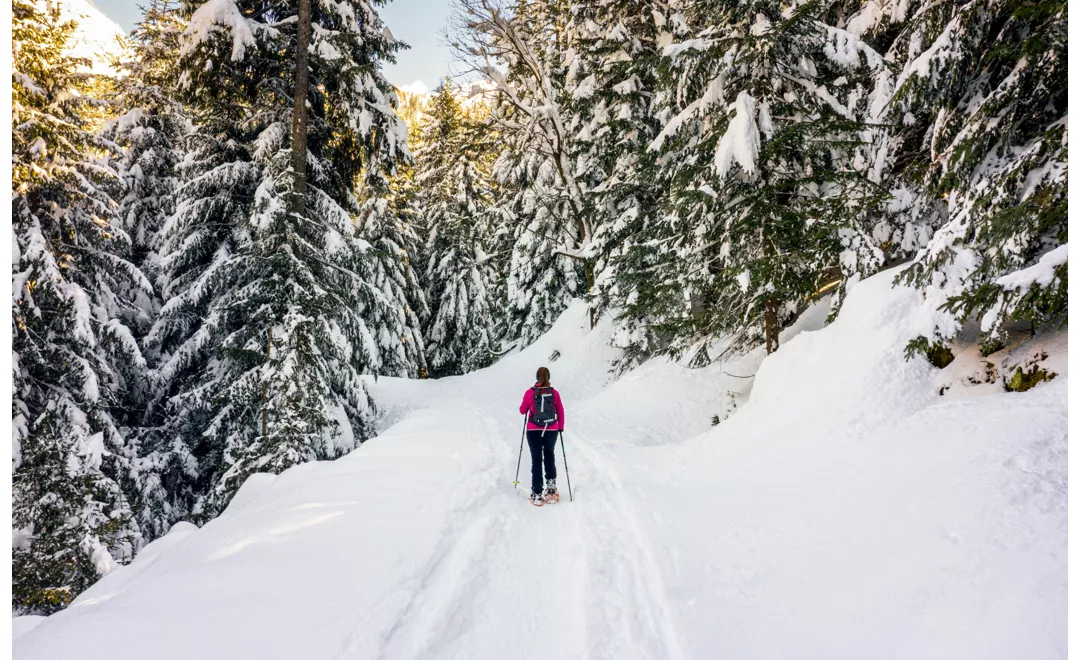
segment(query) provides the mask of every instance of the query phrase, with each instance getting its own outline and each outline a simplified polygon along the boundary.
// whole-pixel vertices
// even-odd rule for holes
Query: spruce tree
[[[496,315],[502,304],[497,298],[495,263],[488,252],[493,244],[490,226],[490,155],[480,134],[481,126],[464,112],[447,81],[440,85],[429,105],[421,127],[417,157],[417,182],[421,189],[420,203],[424,211],[423,223],[427,231],[425,280],[431,315],[425,334],[429,366],[434,376],[459,374],[485,367],[494,360]]]
[[[193,512],[208,517],[221,510],[247,476],[256,471],[278,472],[303,461],[339,457],[371,434],[374,409],[360,375],[381,372],[379,342],[399,341],[405,329],[380,327],[378,319],[404,317],[371,281],[371,248],[356,235],[354,219],[361,209],[353,190],[362,176],[377,181],[407,152],[405,128],[394,114],[395,95],[379,69],[397,48],[365,0],[312,5],[307,94],[304,133],[306,167],[298,178],[290,134],[297,81],[294,76],[299,4],[217,0],[195,5],[180,45],[180,90],[199,127],[188,141],[176,211],[165,229],[166,303],[149,339],[159,348],[160,399],[171,433],[187,445],[199,465]]]
[[[357,221],[360,236],[373,246],[363,272],[365,278],[386,299],[386,304],[371,309],[379,315],[368,323],[379,338],[379,375],[416,378],[428,375],[423,329],[430,314],[426,297],[417,270],[422,269],[421,260],[422,241],[417,233],[420,220],[408,174],[400,173],[390,181],[370,183],[362,191],[366,199],[362,202]]]
[[[160,233],[174,210],[181,141],[190,124],[175,96],[179,39],[184,26],[170,0],[154,0],[132,34],[130,57],[117,65],[122,74],[114,81],[113,104],[122,110],[120,116],[107,123],[102,135],[116,144],[121,156],[113,161],[124,187],[118,198],[118,216],[132,243],[132,259],[155,286],[151,292],[131,291],[137,307],[128,322],[141,343],[161,309]],[[159,431],[160,420],[145,417],[152,387],[145,383],[139,391],[131,391],[129,449],[133,454],[129,494],[145,534],[151,538],[161,535],[187,512],[183,505],[186,480],[194,476],[194,463],[186,445]]]
[[[505,337],[524,347],[546,332],[575,297],[587,293],[587,280],[580,260],[566,254],[574,250],[578,235],[568,224],[574,213],[550,159],[538,151],[538,145],[526,134],[518,134],[492,165],[495,190],[492,206],[496,227],[495,252],[504,255],[500,272],[506,272]]]
[[[689,3],[686,19],[693,38],[667,47],[661,103],[665,127],[649,147],[660,154],[660,164],[671,183],[665,213],[648,237],[660,255],[649,272],[655,283],[648,297],[661,304],[662,327],[676,338],[675,351],[695,350],[698,359],[712,359],[704,349],[712,336],[729,335],[728,350],[743,350],[763,341],[767,353],[777,348],[779,331],[821,287],[858,278],[876,269],[884,257],[869,232],[879,192],[859,165],[865,149],[862,114],[874,71],[884,64],[876,52],[851,33],[827,24],[836,7],[826,2],[809,2],[784,6],[766,2],[718,1]]]
[[[574,163],[567,50],[570,43],[570,3],[521,2],[510,13],[490,0],[461,0],[459,18],[467,31],[458,47],[465,60],[490,79],[495,97],[490,120],[504,146],[494,165],[496,228],[501,252],[506,252],[507,338],[529,343],[548,329],[575,296],[585,295],[594,285],[596,260],[593,219],[589,214]]]
[[[901,65],[899,73],[888,80],[894,95],[881,114],[897,126],[893,139],[898,181],[914,191],[913,208],[939,210],[945,222],[898,281],[922,288],[933,324],[919,343],[952,338],[968,318],[977,318],[988,351],[1005,343],[1007,322],[1024,320],[1031,328],[1067,319],[1067,266],[1064,246],[1067,242],[1067,4],[1059,1],[1021,2],[989,0],[964,4],[920,4],[896,22],[883,17],[879,24],[898,33],[892,49]]]
[[[656,175],[653,154],[645,149],[663,127],[652,107],[657,90],[662,48],[673,41],[680,26],[669,20],[667,3],[656,0],[620,0],[604,3],[586,3],[571,5],[568,78],[574,122],[572,126],[575,167],[583,189],[586,211],[595,224],[596,285],[591,293],[597,312],[610,311],[617,319],[611,343],[622,349],[621,370],[641,362],[658,348],[658,338],[649,330],[650,314],[638,314],[639,287],[635,281],[638,272],[647,267],[648,250],[638,250],[636,241],[655,221],[666,189]]]
[[[18,612],[48,613],[65,606],[75,595],[121,563],[128,562],[142,539],[119,480],[131,472],[130,455],[122,429],[128,389],[137,388],[144,362],[130,328],[120,320],[137,317],[138,308],[125,291],[150,295],[151,287],[137,267],[127,260],[131,246],[110,194],[118,188],[117,174],[108,164],[109,144],[98,137],[90,120],[103,104],[91,95],[89,75],[81,72],[87,63],[68,56],[65,49],[75,24],[61,22],[47,3],[16,0],[12,4],[13,52],[12,135],[13,325],[13,609]]]
[[[121,74],[116,81],[113,102],[121,111],[120,116],[106,123],[103,135],[118,145],[122,155],[113,162],[124,184],[124,191],[118,202],[118,213],[132,241],[133,260],[153,282],[160,271],[159,234],[167,219],[174,211],[174,194],[177,182],[176,166],[180,156],[180,141],[189,123],[175,97],[179,38],[184,26],[170,0],[154,0],[132,34],[130,58],[118,64]],[[137,324],[144,332],[160,306],[160,300],[143,300]]]

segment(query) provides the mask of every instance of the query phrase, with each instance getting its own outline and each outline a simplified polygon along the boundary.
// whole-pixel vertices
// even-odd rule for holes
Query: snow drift
[[[576,304],[537,343],[481,372],[437,381],[378,380],[371,389],[384,411],[383,433],[345,458],[250,478],[222,517],[199,529],[182,523],[53,617],[16,620],[16,658],[454,658],[1065,658],[1067,373],[1022,394],[984,387],[965,397],[940,396],[940,373],[920,359],[905,361],[902,348],[917,330],[917,294],[890,286],[889,272],[854,287],[837,321],[821,330],[823,307],[813,308],[776,354],[695,371],[657,359],[610,383],[607,323],[588,332],[586,308]],[[563,503],[535,510],[512,484],[522,421],[515,406],[538,365],[548,364],[567,407],[566,445],[574,503],[559,465]],[[709,418],[739,408],[714,429]],[[737,379],[759,365],[755,380]]]

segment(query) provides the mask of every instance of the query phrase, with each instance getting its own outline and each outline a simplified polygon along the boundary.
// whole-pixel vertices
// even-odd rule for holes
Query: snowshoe
[[[531,503],[535,506],[544,506],[545,500],[540,494],[536,493],[532,493],[530,497]]]
[[[559,502],[559,493],[558,493],[555,480],[547,480],[543,493],[543,499],[545,503],[550,504]]]

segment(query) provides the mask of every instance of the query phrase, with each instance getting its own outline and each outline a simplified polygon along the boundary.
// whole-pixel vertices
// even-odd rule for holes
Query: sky
[[[429,91],[437,86],[441,78],[450,72],[452,57],[442,35],[450,15],[450,0],[395,0],[376,9],[397,40],[406,42],[411,48],[397,53],[397,63],[385,66],[384,71],[390,82],[400,86],[410,85],[419,79]],[[93,4],[128,32],[142,16],[138,0],[93,0]]]

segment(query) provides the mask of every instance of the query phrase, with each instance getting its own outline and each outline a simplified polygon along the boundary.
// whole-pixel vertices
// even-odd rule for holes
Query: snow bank
[[[382,434],[343,459],[251,478],[222,516],[199,530],[182,524],[79,597],[72,608],[44,620],[16,620],[15,658],[169,658],[837,658],[1054,658],[1065,657],[1067,372],[1022,394],[982,385],[960,396],[940,395],[942,379],[965,378],[965,365],[944,373],[903,356],[921,305],[915,293],[890,287],[891,272],[855,285],[837,321],[821,330],[827,305],[811,308],[768,359],[758,354],[698,371],[655,359],[612,382],[609,321],[589,332],[586,307],[576,302],[537,343],[476,374],[430,382],[382,378],[369,384],[383,411]],[[512,483],[521,435],[520,399],[539,365],[547,364],[567,406],[566,451],[575,500],[572,504],[559,451],[561,504],[537,509],[527,505],[528,455],[516,490]],[[1063,335],[1043,342],[1048,351],[1065,351]],[[715,429],[708,419],[732,413]]]
[[[640,501],[661,513],[647,517],[647,535],[667,540],[658,560],[678,618],[688,632],[688,657],[709,657],[717,648],[734,658],[1065,658],[1066,575],[1067,409],[1064,376],[1022,395],[987,389],[980,398],[952,400],[938,396],[937,371],[921,360],[904,361],[903,349],[917,322],[918,295],[890,288],[890,272],[855,287],[839,318],[828,329],[800,334],[761,365],[749,403],[726,423],[669,453],[651,452],[647,470],[637,477]],[[626,461],[640,471],[645,460]]]

